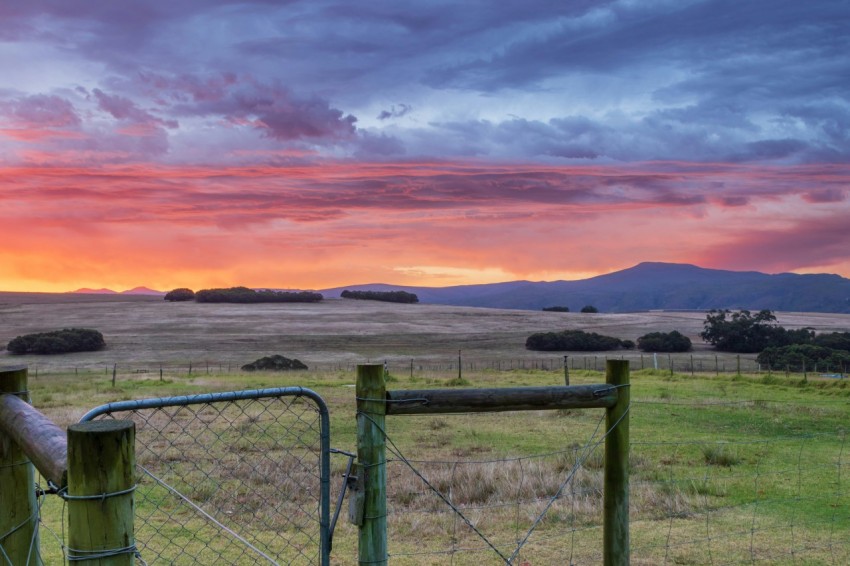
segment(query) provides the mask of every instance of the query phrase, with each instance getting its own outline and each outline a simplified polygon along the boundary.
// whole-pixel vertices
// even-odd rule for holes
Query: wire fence
[[[700,353],[694,354],[650,354],[629,352],[620,354],[579,354],[501,358],[456,356],[443,358],[410,358],[394,357],[369,359],[369,363],[384,363],[389,374],[414,378],[438,378],[463,376],[464,373],[523,371],[604,371],[608,359],[620,359],[629,361],[633,371],[651,369],[686,374],[783,374],[820,375],[824,377],[847,378],[847,368],[815,364],[810,367],[770,367],[759,363],[754,356]],[[72,374],[97,373],[115,379],[129,376],[145,379],[161,379],[192,376],[243,373],[242,365],[231,361],[197,360],[180,362],[117,362],[89,363],[59,368],[51,366],[42,368],[42,374],[68,373]],[[363,360],[333,362],[308,361],[309,371],[316,372],[354,373]],[[37,379],[39,374],[38,363],[31,365],[30,374]]]
[[[751,411],[779,412],[790,409],[786,404],[751,401],[726,403],[698,403],[634,402],[629,409],[637,423],[660,413],[687,411],[693,428],[711,431],[726,414],[730,419],[730,431],[722,436],[707,434],[697,439],[633,440],[631,447],[631,564],[741,564],[765,563],[850,564],[850,495],[846,486],[850,461],[845,431],[793,434],[733,429],[734,420]],[[406,447],[387,433],[388,561],[393,564],[597,564],[602,562],[603,457],[600,446],[606,433],[599,424],[585,418],[572,436],[583,435],[585,439],[562,450],[499,458],[476,458],[493,439],[486,431],[494,422],[490,416],[462,415],[429,420],[432,431]],[[416,459],[424,441],[441,442],[441,430],[451,428],[453,418],[480,429],[482,444],[464,447],[467,458]],[[526,427],[534,435],[532,420],[501,415],[502,426]]]
[[[845,429],[831,409],[755,399],[684,401],[633,398],[629,411],[632,420],[630,532],[632,564],[850,564],[850,494],[847,490],[850,455]],[[596,564],[602,561],[602,431],[598,415],[556,410],[544,417],[540,413],[421,417],[402,439],[388,429],[387,491],[390,559],[392,564]],[[321,546],[320,490],[321,412],[311,401],[298,396],[243,400],[221,406],[211,403],[140,409],[100,417],[131,418],[137,423],[137,456],[141,472],[136,496],[137,546],[141,564],[191,564],[318,563]],[[356,550],[349,539],[334,549],[333,564],[355,564]],[[681,433],[658,438],[652,434],[654,422],[679,418]],[[43,539],[54,538],[64,545],[64,525],[45,517]],[[504,431],[522,431],[524,442],[517,447]],[[539,369],[563,370],[563,358],[547,358],[555,366]],[[406,366],[387,364],[390,374]]]

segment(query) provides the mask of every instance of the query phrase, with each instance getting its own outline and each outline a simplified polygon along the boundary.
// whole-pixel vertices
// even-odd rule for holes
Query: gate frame
[[[93,408],[80,418],[79,423],[91,421],[99,416],[112,413],[171,407],[284,397],[305,397],[313,401],[318,409],[321,423],[320,442],[320,566],[330,566],[330,430],[329,410],[323,398],[311,389],[298,386],[288,387],[256,389],[226,392],[221,392],[114,402]]]
[[[606,408],[606,423],[603,495],[603,565],[608,566],[628,566],[630,558],[629,527],[629,421],[630,387],[629,362],[625,360],[606,360],[606,384],[569,386],[472,389],[399,390],[387,392],[383,364],[358,365],[356,387],[357,417],[357,480],[350,502],[350,519],[359,529],[358,555],[360,564],[386,565],[389,559],[387,544],[386,439],[385,416],[400,415],[595,408]]]

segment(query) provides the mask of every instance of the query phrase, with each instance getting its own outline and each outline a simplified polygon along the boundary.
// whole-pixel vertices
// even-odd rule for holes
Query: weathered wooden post
[[[359,534],[358,556],[360,564],[379,565],[387,565],[387,518],[386,483],[387,479],[385,445],[386,386],[383,373],[383,366],[376,364],[357,365],[356,395],[357,399],[357,467],[358,483],[363,489],[363,503]]]
[[[566,354],[564,357],[564,372],[565,386],[569,386],[570,384],[569,369],[568,361],[568,357]]]
[[[34,467],[17,442],[0,427],[0,546],[3,550],[6,559],[15,565],[32,566],[41,566],[41,561],[38,555],[38,522],[34,478]],[[7,394],[28,399],[27,381],[28,371],[25,366],[0,368],[0,395]]]
[[[116,420],[102,420],[70,425],[67,435],[68,455],[68,488],[66,497],[68,509],[68,542],[67,553],[69,561],[85,561],[86,565],[109,566],[134,566],[136,552],[133,523],[135,478],[135,425],[132,421]]]
[[[618,399],[616,404],[606,410],[606,428],[604,470],[604,487],[603,506],[604,510],[603,553],[604,566],[627,566],[630,560],[629,541],[629,418],[630,391],[629,362],[621,360],[609,360],[606,365],[606,383],[618,388]]]

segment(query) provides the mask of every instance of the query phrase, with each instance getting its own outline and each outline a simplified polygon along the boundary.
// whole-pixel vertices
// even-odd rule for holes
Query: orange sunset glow
[[[771,7],[763,11],[759,34],[794,29],[794,40],[768,48],[753,39],[745,18],[717,18],[708,1],[686,6],[562,6],[555,14],[519,15],[495,8],[482,26],[471,10],[386,28],[397,15],[390,6],[352,18],[347,12],[244,3],[230,16],[218,2],[165,11],[157,1],[139,18],[89,3],[8,9],[0,28],[0,63],[5,75],[0,104],[0,290],[63,292],[85,287],[124,290],[141,285],[160,290],[230,286],[312,289],[367,283],[438,286],[518,280],[582,279],[653,260],[724,269],[850,275],[850,125],[844,57],[829,49],[828,18],[814,9],[802,18]],[[672,17],[702,22],[699,38],[667,25]],[[204,51],[190,48],[192,38],[204,38]],[[15,64],[21,53],[31,54],[31,65]],[[448,41],[439,22],[456,26]],[[823,51],[815,49],[806,34],[815,34]],[[555,15],[563,29],[547,26]]]

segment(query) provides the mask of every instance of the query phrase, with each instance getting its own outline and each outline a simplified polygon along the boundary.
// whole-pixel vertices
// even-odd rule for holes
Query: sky
[[[143,285],[160,290],[233,286],[314,289],[365,283],[438,286],[518,280],[579,279],[623,269],[645,261],[688,263],[719,269],[850,275],[850,5],[845,1],[722,0],[423,1],[239,0],[4,0],[0,5],[0,291],[61,291],[85,287],[121,290]]]

